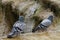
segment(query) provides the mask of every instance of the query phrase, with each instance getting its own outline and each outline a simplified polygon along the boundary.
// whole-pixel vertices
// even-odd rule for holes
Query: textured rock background
[[[29,0],[27,1],[27,0],[2,0],[2,2],[4,4],[5,7],[3,8],[3,11],[2,10],[0,10],[0,38],[1,40],[60,40],[60,20],[59,17],[54,16],[54,12],[50,10],[52,8],[48,7],[46,8],[46,6],[48,6],[48,5],[46,5],[47,4],[51,1],[53,3],[54,6],[55,4],[58,5],[58,9],[60,8],[59,4],[60,5],[60,3],[59,2],[60,0],[58,0],[56,1],[56,0],[46,0],[46,1],[43,0],[42,1],[40,0],[40,1],[39,0],[37,0],[37,2],[39,1],[39,3],[38,3],[39,7],[37,8],[36,12],[33,11],[31,11],[35,13],[31,16],[28,17],[28,15],[30,15],[30,10],[29,9],[32,5],[34,5],[36,2],[31,0],[31,1]],[[9,39],[4,36],[7,35],[10,31],[12,27],[12,26],[14,23],[18,18],[19,15],[18,13],[23,12],[24,14],[26,14],[26,17],[25,17],[25,23],[27,24],[26,28],[28,28],[28,29],[25,29],[25,31],[30,33],[25,33],[25,34],[22,34],[19,36],[14,38],[16,38]],[[31,29],[35,26],[38,25],[38,24],[40,20],[47,18],[49,15],[53,15],[54,16],[54,21],[51,26],[47,30],[48,31],[40,32],[40,31],[35,33],[31,33]],[[10,1],[13,1],[13,4],[12,5],[13,8],[12,9],[9,9],[10,8],[9,3]],[[28,2],[23,5],[19,6],[19,4],[21,4],[22,2],[24,3],[24,2]],[[19,9],[18,11],[20,11],[18,12],[15,10],[15,8]],[[55,14],[57,13],[59,15],[60,12],[59,12],[59,9],[58,12],[55,13]],[[5,4],[8,4],[7,6]],[[4,9],[4,8],[7,8],[7,9]],[[40,3],[40,1],[42,2]],[[43,2],[45,2],[45,4]],[[44,7],[43,5],[45,5]],[[23,6],[21,7],[21,6]],[[23,9],[21,10],[21,9]],[[6,11],[6,10],[8,10]],[[22,10],[24,10],[22,11]],[[14,13],[12,14],[12,13]],[[48,2],[48,3],[47,2]],[[43,3],[43,4],[42,3]],[[26,5],[25,4],[26,4]],[[25,6],[24,5],[25,5]],[[56,6],[57,7],[57,6]],[[56,8],[57,9],[57,8]],[[53,9],[54,10],[54,9]],[[34,20],[35,19],[35,20]]]

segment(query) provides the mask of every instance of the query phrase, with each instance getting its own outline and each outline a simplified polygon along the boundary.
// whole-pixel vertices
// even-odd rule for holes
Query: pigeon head
[[[53,21],[53,16],[51,15],[47,18],[51,21]]]
[[[24,16],[19,16],[19,20],[20,22],[24,22]]]

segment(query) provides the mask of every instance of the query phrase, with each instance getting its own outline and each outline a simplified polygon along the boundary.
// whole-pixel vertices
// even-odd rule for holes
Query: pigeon
[[[42,20],[42,22],[36,27],[32,29],[32,32],[34,32],[38,30],[45,30],[52,24],[53,20],[53,16],[51,15],[46,19]]]
[[[15,22],[11,31],[8,35],[7,38],[12,38],[16,36],[21,33],[24,33],[23,28],[24,30],[25,25],[24,21],[24,17],[23,16],[19,16],[19,17],[18,21]]]

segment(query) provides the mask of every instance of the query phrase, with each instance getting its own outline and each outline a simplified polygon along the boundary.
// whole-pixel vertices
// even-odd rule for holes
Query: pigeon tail
[[[32,31],[33,33],[41,28],[39,27],[35,27]]]
[[[12,38],[23,32],[22,30],[17,27],[13,27],[12,32],[11,30],[10,34],[8,34],[7,38]]]

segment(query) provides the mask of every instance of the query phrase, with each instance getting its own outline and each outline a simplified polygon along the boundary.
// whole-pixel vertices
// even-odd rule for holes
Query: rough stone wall
[[[30,8],[31,6],[35,4],[35,1],[32,2],[31,1],[28,3],[28,0],[27,2],[26,5],[24,4],[25,6],[23,7],[22,11],[21,10],[18,10],[19,12],[16,12],[15,8],[16,8],[16,6],[18,6],[21,3],[21,1],[23,1],[26,2],[26,1],[23,0],[16,0],[16,1],[15,0],[9,0],[7,1],[7,0],[2,0],[2,3],[4,3],[7,2],[6,6],[5,4],[3,5],[4,6],[5,19],[4,19],[4,15],[3,14],[1,14],[2,15],[2,20],[1,21],[4,21],[2,23],[5,22],[5,25],[3,27],[1,26],[3,29],[2,29],[5,33],[4,34],[7,34],[7,32],[9,32],[12,29],[12,26],[14,23],[18,19],[18,16],[19,16],[19,12],[22,12],[28,16],[29,13],[28,11],[31,11],[28,8]],[[31,18],[29,18],[29,19],[28,18],[25,19],[26,21],[25,21],[27,25],[27,28],[29,28],[27,30],[30,29],[29,31],[31,32],[30,30],[32,29],[34,26],[37,26],[39,23],[38,22],[41,20],[48,17],[50,14],[53,15],[53,12],[52,13],[50,9],[46,9],[44,7],[42,7],[42,5],[39,6],[39,8],[36,10],[36,12],[34,12],[34,14],[31,16]],[[10,1],[13,1],[12,7],[11,7],[11,5],[9,4]],[[36,19],[36,18],[39,18],[39,19]],[[0,33],[3,34],[3,32]],[[19,6],[20,8],[21,9],[21,7]],[[26,14],[26,12],[28,13]],[[48,15],[46,15],[47,13]],[[45,17],[44,15],[46,15]],[[37,21],[34,21],[37,20]],[[12,8],[12,7],[14,7]],[[37,21],[39,21],[37,22]],[[29,4],[30,3],[30,4]],[[18,9],[19,9],[19,8]],[[43,17],[43,18],[42,18]],[[28,20],[27,20],[28,19]],[[35,20],[34,20],[35,19]],[[31,29],[30,29],[31,28]],[[5,31],[4,30],[5,30]]]

